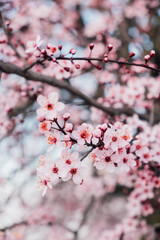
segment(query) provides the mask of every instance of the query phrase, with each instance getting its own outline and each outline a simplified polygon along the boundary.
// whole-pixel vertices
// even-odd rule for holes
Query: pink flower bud
[[[63,116],[63,118],[66,122],[70,117],[70,113],[64,113]]]
[[[101,70],[102,68],[100,65],[96,65],[97,70]]]
[[[73,48],[71,50],[70,48],[69,54],[70,52],[73,56],[76,52],[77,51]]]
[[[155,50],[151,50],[150,53],[150,57],[153,57],[155,54]]]
[[[9,26],[10,25],[10,21],[6,21],[6,25]]]
[[[66,123],[66,124],[65,128],[66,132],[72,132],[73,130],[73,125],[70,123]]]
[[[94,43],[90,43],[89,46],[90,50],[93,50],[94,47]]]
[[[80,65],[79,64],[75,64],[75,68],[78,69],[80,69]]]
[[[52,46],[53,45],[49,43],[48,45],[47,43],[47,49],[50,49]]]
[[[58,48],[61,52],[62,49],[62,45],[59,45]]]
[[[149,56],[151,55],[145,55],[144,58],[145,62],[147,63],[151,57]]]
[[[103,131],[106,131],[108,127],[106,123],[103,124],[98,127]]]
[[[104,62],[108,62],[108,60],[109,60],[107,56],[104,56],[103,61]]]
[[[37,119],[40,123],[41,122],[45,121],[45,117],[43,116],[38,116]]]
[[[43,50],[42,48],[41,53],[45,55],[46,54],[46,50],[44,48]]]
[[[113,45],[112,44],[108,44],[108,52],[109,52],[113,49]]]
[[[131,58],[135,56],[135,53],[134,52],[130,52],[129,54],[129,58]]]

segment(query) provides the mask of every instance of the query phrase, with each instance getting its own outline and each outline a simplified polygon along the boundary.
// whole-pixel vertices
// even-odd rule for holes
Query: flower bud
[[[45,121],[45,117],[43,116],[38,116],[37,119],[40,123],[41,122]]]
[[[103,62],[108,62],[108,58],[109,57],[105,56],[104,55]]]
[[[96,65],[97,70],[101,70],[102,68],[100,65]]]
[[[108,44],[108,52],[109,52],[113,49],[113,45],[112,44]]]
[[[144,57],[145,63],[147,63],[151,57],[149,56],[151,55],[145,55]]]
[[[67,113],[67,112],[63,114],[63,118],[66,122],[70,117],[70,113]]]
[[[150,57],[153,57],[155,54],[155,50],[151,50],[150,53]]]
[[[135,53],[134,52],[130,52],[129,54],[129,58],[131,58],[135,56]]]
[[[80,65],[79,64],[75,64],[75,68],[78,69],[80,69]]]
[[[93,50],[94,47],[94,43],[90,43],[89,46],[90,50]]]
[[[58,48],[61,52],[62,49],[62,45],[59,45]]]
[[[70,52],[73,56],[76,52],[77,51],[73,48],[71,50],[70,48],[69,54]]]
[[[66,123],[66,124],[65,128],[66,132],[72,132],[73,130],[73,125],[70,123]]]
[[[48,45],[47,43],[47,49],[50,49],[52,46],[53,45],[49,43]]]
[[[9,26],[10,25],[10,21],[6,21],[6,25]]]

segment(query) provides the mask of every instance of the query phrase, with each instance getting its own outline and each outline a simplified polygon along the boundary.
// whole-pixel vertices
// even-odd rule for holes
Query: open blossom
[[[40,125],[38,126],[40,134],[41,133],[45,133],[49,131],[50,131],[51,127],[51,123],[48,121],[44,121],[38,124]]]
[[[127,154],[125,155],[123,155],[121,160],[118,164],[121,168],[122,169],[127,172],[129,172],[132,167],[136,166],[136,161],[134,159],[134,155],[130,153],[130,154],[125,153]]]
[[[67,173],[67,169],[65,168],[64,167],[63,163],[57,159],[57,161],[53,163],[51,162],[48,163],[46,167],[48,170],[50,176],[50,180],[53,185],[54,183],[54,185],[58,183],[60,178],[62,178],[66,177]]]
[[[37,48],[40,47],[43,42],[43,39],[42,41],[39,35],[38,35],[36,39],[36,41],[29,41],[27,42],[27,46],[26,53],[34,53],[32,52],[36,51]]]
[[[63,149],[61,156],[61,160],[63,163],[65,168],[69,170],[67,171],[69,171],[73,162],[78,161],[79,156],[78,152],[69,153],[67,149],[65,149],[64,151]]]
[[[42,196],[44,196],[46,193],[48,188],[52,189],[52,185],[49,178],[42,176],[44,175],[39,175],[37,181],[37,186],[38,190],[42,192]]]
[[[91,141],[93,128],[91,124],[88,124],[84,123],[80,126],[79,126],[77,130],[73,131],[73,133],[72,134],[75,139],[77,139],[78,144],[82,145],[86,143],[86,142],[89,143]]]
[[[114,172],[115,168],[114,160],[113,155],[113,150],[111,149],[105,150],[107,149],[102,149],[104,150],[98,150],[95,152],[96,156],[96,157],[94,161],[94,165],[98,170],[102,170],[105,169],[110,172]]]
[[[69,165],[68,163],[69,169],[67,170],[69,170],[65,178],[62,178],[63,181],[67,181],[71,179],[73,179],[73,182],[76,184],[82,184],[83,182],[83,171],[81,165],[81,163],[79,159],[75,158],[74,161],[72,161]]]
[[[58,97],[59,99],[58,93],[54,92],[51,93],[47,96],[49,97],[45,97],[41,95],[38,96],[37,100],[41,107],[42,108],[37,109],[37,113],[38,117],[40,117],[45,116],[47,120],[48,119],[52,119],[56,118],[57,114],[57,112],[62,111],[64,108],[64,104],[60,102],[58,102]]]
[[[50,146],[49,147],[47,151],[47,152],[51,152],[49,151],[53,150],[54,146],[57,145],[55,146],[59,147],[61,143],[60,142],[60,132],[55,130],[54,133],[49,132],[46,134],[47,138],[47,141]]]
[[[119,149],[117,148],[122,148],[126,146],[131,140],[132,138],[132,134],[130,130],[128,130],[127,126],[122,127],[121,129],[115,130],[116,129],[112,126],[111,128],[108,128],[104,135],[104,140],[105,148],[108,148],[110,145],[113,151],[117,151]]]
[[[148,149],[145,145],[144,147],[141,140],[136,140],[134,141],[133,142],[133,143],[131,147],[131,151],[136,153],[136,155],[140,157],[141,156],[143,155],[143,152],[147,152],[148,150]]]

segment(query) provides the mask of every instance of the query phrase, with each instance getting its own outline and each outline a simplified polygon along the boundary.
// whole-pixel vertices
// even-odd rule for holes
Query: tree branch
[[[120,108],[120,109],[109,108],[99,103],[95,100],[89,97],[77,89],[70,85],[66,82],[62,81],[59,81],[49,76],[43,74],[37,73],[31,70],[26,71],[19,67],[11,63],[0,60],[0,70],[8,74],[15,74],[19,76],[23,77],[28,80],[44,83],[48,84],[52,86],[57,87],[61,89],[64,89],[68,91],[74,95],[84,100],[87,105],[92,106],[103,111],[111,116],[113,116],[121,114],[125,114],[129,116],[131,116],[135,113],[136,113],[134,109],[128,108],[123,108],[125,109]],[[148,116],[145,114],[138,114],[141,119],[148,120]]]

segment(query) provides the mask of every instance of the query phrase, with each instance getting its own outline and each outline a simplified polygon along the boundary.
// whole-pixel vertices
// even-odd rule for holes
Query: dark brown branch
[[[84,100],[87,105],[92,106],[103,111],[111,116],[113,116],[121,114],[125,114],[129,116],[131,116],[135,113],[134,109],[129,108],[119,109],[109,108],[99,103],[95,100],[89,97],[77,89],[70,85],[66,82],[62,81],[59,81],[49,76],[43,74],[37,73],[31,70],[25,71],[21,68],[11,63],[0,60],[0,70],[8,74],[15,74],[25,78],[25,79],[34,81],[48,84],[52,86],[57,87],[61,89],[64,89],[68,91],[77,97],[78,97]],[[148,120],[148,116],[145,114],[138,114],[141,119],[143,119]]]
[[[143,68],[149,69],[153,71],[160,72],[160,69],[155,68],[145,64],[140,64],[132,62],[127,62],[123,61],[115,60],[108,59],[107,64],[108,62],[112,63],[116,63],[120,65],[124,65],[135,66]],[[103,62],[103,58],[93,58],[77,57],[70,58],[68,57],[60,57],[62,56],[58,57],[55,59],[60,60],[68,60],[77,61],[75,60],[82,61],[88,61],[88,62],[92,61],[96,61]]]
[[[143,68],[149,69],[153,71],[160,72],[160,69],[152,67],[146,64],[140,64],[132,62],[128,62],[124,61],[114,60],[108,59],[108,61],[106,63],[116,63],[123,66],[123,65],[134,66],[140,67]],[[66,57],[60,56],[55,59],[57,60],[64,60],[73,61],[71,62],[76,61],[86,61],[91,63],[91,61],[96,61],[105,63],[103,61],[103,58],[95,58],[87,57],[89,58],[85,57]],[[50,58],[46,59],[38,60],[32,63],[24,69],[26,70],[30,69],[37,64],[41,64],[42,63],[46,60],[52,60]]]

